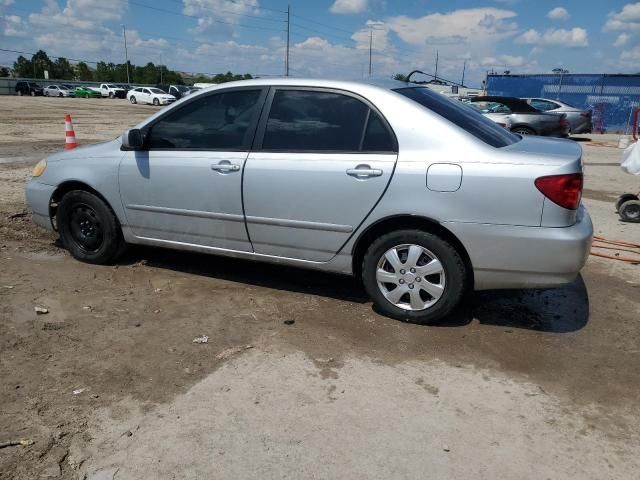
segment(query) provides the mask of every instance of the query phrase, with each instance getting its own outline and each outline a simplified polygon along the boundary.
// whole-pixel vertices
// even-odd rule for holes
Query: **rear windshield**
[[[517,142],[521,139],[475,110],[456,100],[452,100],[441,94],[433,92],[424,87],[409,87],[394,90],[402,95],[415,101],[426,108],[443,117],[474,136],[485,143],[497,148],[504,147]]]

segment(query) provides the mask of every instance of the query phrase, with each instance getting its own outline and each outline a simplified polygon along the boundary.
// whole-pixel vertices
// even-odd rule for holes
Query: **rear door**
[[[324,89],[296,88],[272,88],[258,129],[257,138],[245,168],[243,195],[248,233],[256,253],[321,262],[330,260],[358,227],[382,196],[391,178],[397,157],[396,139],[384,118],[366,100],[347,92]]]

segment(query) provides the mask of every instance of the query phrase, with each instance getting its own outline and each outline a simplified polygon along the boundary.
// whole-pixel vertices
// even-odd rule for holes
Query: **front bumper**
[[[586,262],[590,251],[593,234],[593,228],[590,216],[582,206],[578,213],[578,220],[574,225],[567,227],[535,227],[462,223],[443,223],[464,245],[470,257],[473,268],[476,290],[511,288],[544,288],[557,286],[571,282],[575,279]]]
[[[51,221],[49,209],[51,198],[56,188],[57,187],[41,183],[33,179],[28,182],[25,191],[26,206],[31,210],[34,223],[49,230],[54,230]]]

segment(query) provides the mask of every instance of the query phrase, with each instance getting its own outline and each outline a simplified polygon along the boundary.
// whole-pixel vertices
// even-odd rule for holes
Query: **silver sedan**
[[[99,264],[114,262],[128,244],[144,244],[277,263],[358,276],[378,308],[391,317],[418,323],[433,323],[452,313],[470,289],[552,287],[573,281],[586,261],[592,237],[591,220],[581,204],[582,180],[581,147],[573,141],[516,136],[470,109],[418,85],[395,82],[381,85],[335,81],[288,79],[258,79],[226,84],[196,92],[155,114],[115,140],[54,155],[39,163],[27,187],[27,200],[37,224],[58,231],[65,247],[79,260]]]

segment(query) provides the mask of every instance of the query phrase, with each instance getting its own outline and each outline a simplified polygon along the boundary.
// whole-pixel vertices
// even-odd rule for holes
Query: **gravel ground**
[[[55,244],[56,238],[32,226],[23,201],[24,182],[36,161],[64,145],[64,113],[71,113],[80,145],[112,138],[157,110],[119,100],[0,97],[0,270],[0,442],[27,439],[34,444],[0,449],[0,479],[52,478],[79,479],[313,478],[600,479],[635,479],[640,468],[640,420],[637,413],[640,370],[640,266],[591,257],[579,280],[557,290],[476,293],[455,317],[438,327],[407,325],[376,315],[360,288],[352,279],[294,269],[157,249],[133,248],[116,267],[92,266],[73,260]],[[619,222],[612,205],[619,192],[640,190],[640,179],[620,172],[616,135],[579,136],[586,165],[585,199],[599,236],[640,242],[640,225]],[[208,343],[195,344],[193,338],[208,335]],[[37,315],[34,306],[46,307],[50,313]]]

